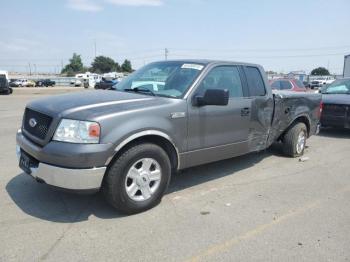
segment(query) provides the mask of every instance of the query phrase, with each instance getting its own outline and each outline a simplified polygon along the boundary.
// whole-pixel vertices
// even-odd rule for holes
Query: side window
[[[281,81],[281,89],[284,90],[288,90],[293,88],[292,84],[288,81]]]
[[[249,89],[249,92],[250,96],[263,96],[266,94],[264,82],[259,69],[255,67],[251,67],[249,66],[245,68],[246,75]]]
[[[199,93],[203,94],[208,89],[228,89],[230,97],[243,97],[242,84],[238,68],[237,66],[219,66],[212,69],[205,77],[202,81],[197,90]]]
[[[277,89],[277,90],[281,89],[280,85],[280,81],[274,81],[271,85],[271,86],[273,89]]]

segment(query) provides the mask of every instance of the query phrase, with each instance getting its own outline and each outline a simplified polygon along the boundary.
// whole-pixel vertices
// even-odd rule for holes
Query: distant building
[[[308,76],[305,71],[301,70],[297,71],[292,71],[286,75],[289,77],[287,78],[291,78],[296,79],[302,81],[306,81],[308,80]]]
[[[268,79],[271,80],[281,78],[287,78],[296,79],[302,81],[308,81],[308,76],[305,71],[301,70],[297,71],[292,71],[289,73],[288,74],[278,73],[270,71],[267,72]]]

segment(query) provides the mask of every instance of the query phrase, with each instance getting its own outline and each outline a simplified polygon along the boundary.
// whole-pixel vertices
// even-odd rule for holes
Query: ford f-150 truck
[[[96,191],[101,189],[110,204],[124,213],[137,213],[148,209],[159,203],[168,186],[172,172],[190,167],[266,149],[275,141],[283,143],[283,151],[287,156],[296,157],[303,154],[307,138],[318,132],[321,96],[318,94],[283,91],[272,92],[262,67],[254,64],[200,60],[188,60],[184,61],[166,61],[152,63],[135,72],[118,84],[115,90],[99,90],[53,96],[30,102],[25,109],[22,126],[17,132],[17,154],[19,158],[19,166],[38,181],[61,188],[76,190]]]

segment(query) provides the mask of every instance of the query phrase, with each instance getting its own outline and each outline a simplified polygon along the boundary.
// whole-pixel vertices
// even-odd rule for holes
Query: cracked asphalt
[[[15,90],[13,95],[0,97],[0,261],[174,261],[350,261],[350,130],[322,130],[320,135],[309,138],[305,155],[309,158],[304,162],[282,156],[278,144],[266,151],[185,170],[173,177],[168,192],[159,206],[142,214],[127,216],[120,215],[108,205],[100,194],[90,195],[77,195],[55,190],[43,184],[39,184],[19,169],[15,152],[15,134],[20,125],[25,103],[36,98],[64,92],[69,89],[29,89],[23,92]]]

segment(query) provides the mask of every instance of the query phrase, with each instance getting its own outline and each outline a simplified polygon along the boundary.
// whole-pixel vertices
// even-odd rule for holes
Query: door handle
[[[242,108],[241,111],[241,116],[248,116],[250,113],[250,108],[246,107],[247,108]]]

